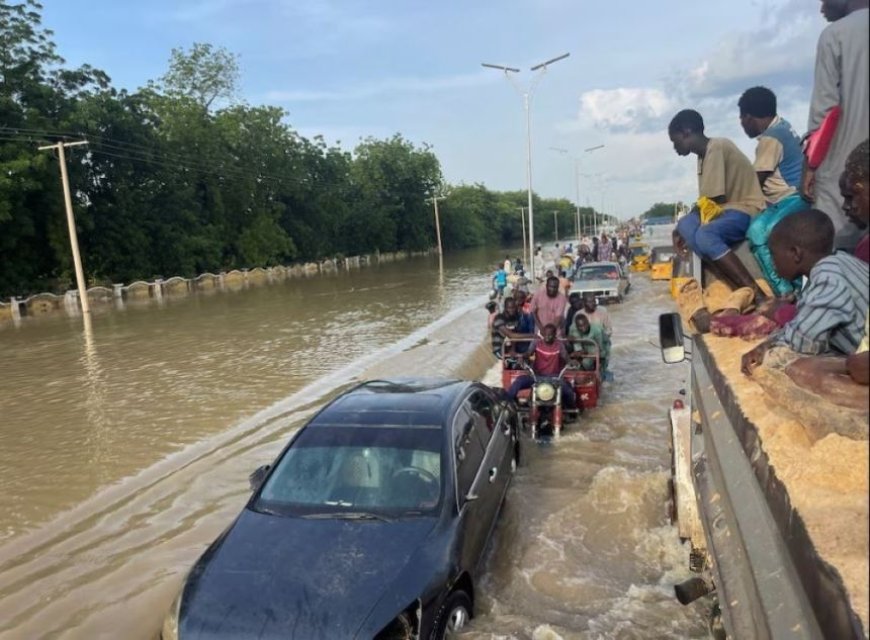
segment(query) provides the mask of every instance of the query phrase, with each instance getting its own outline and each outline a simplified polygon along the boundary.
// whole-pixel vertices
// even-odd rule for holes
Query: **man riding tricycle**
[[[600,388],[600,360],[597,346],[593,340],[557,338],[557,327],[549,323],[543,329],[540,337],[520,338],[510,341],[531,344],[522,354],[506,346],[502,363],[502,384],[509,398],[517,404],[521,417],[530,428],[532,437],[536,438],[542,430],[552,430],[553,434],[559,436],[565,420],[576,420],[584,408],[596,406]],[[568,345],[573,345],[573,351],[569,350]]]

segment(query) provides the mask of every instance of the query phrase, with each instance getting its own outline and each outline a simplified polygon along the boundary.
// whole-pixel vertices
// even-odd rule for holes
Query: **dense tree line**
[[[651,206],[648,210],[639,216],[642,219],[669,218],[673,219],[677,211],[682,209],[685,205],[681,202],[671,203],[665,203],[657,202]]]
[[[381,251],[418,250],[435,244],[431,196],[449,194],[440,204],[443,242],[445,250],[491,244],[519,244],[522,237],[520,207],[527,204],[525,192],[497,193],[478,185],[446,186],[437,157],[428,146],[416,146],[398,134],[388,139],[364,139],[350,153],[317,137],[308,140],[292,129],[282,108],[253,106],[234,100],[239,68],[234,54],[200,43],[187,50],[173,50],[166,75],[133,92],[115,88],[106,74],[87,65],[69,70],[42,23],[38,1],[0,2],[0,297],[73,287],[73,272],[56,157],[36,147],[61,141],[87,139],[87,146],[68,148],[68,166],[81,248],[88,283],[180,275]],[[566,200],[535,199],[536,233],[539,239],[553,238],[556,212],[561,236],[574,231],[574,207]],[[592,210],[584,209],[584,225],[590,225]]]

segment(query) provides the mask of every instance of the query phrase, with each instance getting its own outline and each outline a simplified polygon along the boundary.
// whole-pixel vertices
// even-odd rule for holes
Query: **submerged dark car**
[[[195,640],[239,638],[316,640],[357,639],[442,638],[462,627],[473,613],[476,580],[484,552],[520,454],[517,416],[511,405],[500,401],[488,387],[470,381],[369,381],[336,398],[300,429],[272,466],[259,468],[251,477],[255,491],[242,513],[196,562],[165,621],[162,640]]]

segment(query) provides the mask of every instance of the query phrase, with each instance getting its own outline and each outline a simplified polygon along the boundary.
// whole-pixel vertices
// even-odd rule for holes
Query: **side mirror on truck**
[[[659,315],[659,337],[663,361],[667,364],[673,364],[681,362],[686,359],[686,353],[682,328],[682,321],[679,313],[668,313]]]

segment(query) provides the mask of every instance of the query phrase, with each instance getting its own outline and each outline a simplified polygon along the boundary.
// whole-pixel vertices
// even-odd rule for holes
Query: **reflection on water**
[[[92,494],[97,488],[130,475],[186,445],[223,430],[308,383],[398,339],[486,290],[486,253],[468,252],[445,258],[443,282],[439,282],[437,257],[419,258],[229,293],[212,292],[190,298],[165,298],[162,305],[128,306],[125,311],[93,312],[93,318],[26,318],[20,328],[6,327],[0,334],[6,368],[0,383],[0,470],[5,482],[0,497],[0,540],[16,535]]]
[[[94,316],[90,332],[81,319],[37,319],[0,332],[7,368],[0,387],[0,526],[0,638],[154,638],[186,570],[236,515],[248,497],[247,474],[275,457],[295,428],[321,406],[323,395],[343,387],[361,370],[376,371],[374,351],[385,347],[398,354],[389,364],[389,375],[438,374],[438,357],[415,358],[413,345],[423,342],[420,330],[434,322],[474,339],[487,317],[479,301],[497,255],[473,253],[447,257],[441,286],[435,257],[239,292],[165,301],[164,306]],[[638,276],[624,306],[611,307],[615,330],[613,364],[616,379],[606,390],[602,404],[551,446],[525,445],[525,461],[512,485],[477,594],[478,616],[465,636],[487,640],[704,637],[700,603],[683,609],[673,597],[670,584],[686,577],[686,553],[665,521],[667,450],[665,412],[686,371],[685,365],[664,367],[653,344],[657,314],[672,309],[665,285]],[[438,349],[437,333],[426,345]]]

